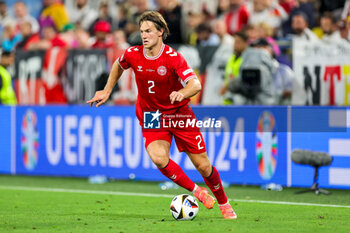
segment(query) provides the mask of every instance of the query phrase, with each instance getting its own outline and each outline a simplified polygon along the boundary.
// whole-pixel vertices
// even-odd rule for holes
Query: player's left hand
[[[175,101],[177,101],[181,102],[184,98],[184,95],[182,93],[175,91],[173,91],[170,95],[170,100],[172,105]]]
[[[97,103],[96,106],[97,107],[98,107],[103,104],[107,101],[110,95],[110,92],[108,92],[105,90],[99,90],[101,91],[97,91],[92,99],[88,100],[87,103],[91,105],[89,106],[92,107],[95,101]]]

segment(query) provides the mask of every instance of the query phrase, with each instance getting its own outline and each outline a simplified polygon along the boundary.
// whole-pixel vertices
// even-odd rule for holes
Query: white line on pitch
[[[309,206],[326,207],[344,208],[350,208],[350,206],[340,205],[325,204],[313,203],[292,202],[276,201],[272,201],[256,200],[252,200],[236,199],[232,199],[233,201],[240,202],[247,202],[256,203],[273,204],[291,205]]]
[[[71,189],[52,188],[36,187],[14,186],[6,186],[0,185],[0,189],[16,190],[29,191],[33,191],[54,192],[71,193],[90,194],[109,195],[132,196],[155,197],[172,198],[174,197],[174,195],[164,194],[140,193],[128,192],[106,191],[89,190]],[[286,202],[282,201],[273,201],[255,200],[233,199],[229,199],[235,202],[259,203],[268,204],[292,205],[309,206],[325,207],[342,208],[350,208],[350,206],[342,205],[323,204],[313,203]]]
[[[109,191],[88,190],[72,189],[52,188],[36,187],[16,186],[6,186],[0,185],[0,189],[18,190],[27,191],[34,191],[55,192],[70,193],[91,194],[96,194],[111,195],[132,196],[156,197],[174,198],[173,197],[173,195],[160,194],[142,193],[125,192]]]

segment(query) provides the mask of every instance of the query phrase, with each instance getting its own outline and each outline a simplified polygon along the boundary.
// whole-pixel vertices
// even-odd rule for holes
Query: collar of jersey
[[[159,58],[163,52],[164,48],[165,48],[165,44],[163,43],[160,51],[158,55],[153,57],[147,55],[145,48],[143,48],[143,53],[145,58],[149,60],[154,60]]]

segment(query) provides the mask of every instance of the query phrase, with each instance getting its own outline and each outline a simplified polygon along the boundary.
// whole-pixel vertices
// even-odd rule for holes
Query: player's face
[[[162,42],[162,32],[158,31],[155,26],[153,22],[149,21],[145,21],[141,23],[140,29],[141,37],[143,42],[143,46],[147,49],[153,48],[155,46]]]

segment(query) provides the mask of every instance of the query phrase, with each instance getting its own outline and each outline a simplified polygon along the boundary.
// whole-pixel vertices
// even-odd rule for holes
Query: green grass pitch
[[[297,195],[293,193],[298,189],[285,189],[281,192],[273,191],[265,191],[253,186],[232,186],[225,189],[238,216],[236,220],[223,220],[217,205],[211,210],[205,209],[203,205],[199,204],[199,213],[193,221],[175,221],[170,214],[169,207],[173,196],[188,192],[183,189],[161,191],[156,182],[114,181],[103,184],[89,184],[85,178],[64,178],[13,176],[0,175],[0,232],[115,232],[119,233],[138,232],[146,233],[151,232],[203,232],[207,233],[218,232],[318,232],[350,232],[350,190],[331,190],[332,194],[328,196],[309,193]],[[317,205],[307,205],[311,203]]]

